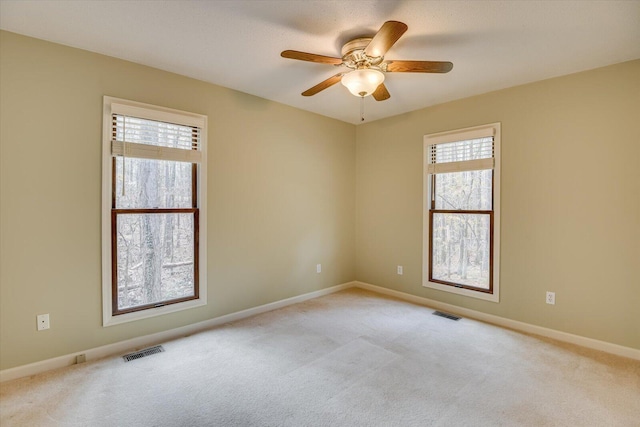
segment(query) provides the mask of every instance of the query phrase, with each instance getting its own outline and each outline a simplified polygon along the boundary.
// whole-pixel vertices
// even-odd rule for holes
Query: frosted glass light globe
[[[342,77],[341,82],[352,94],[359,97],[363,97],[371,95],[384,80],[385,76],[381,71],[369,68],[357,69],[348,73]]]

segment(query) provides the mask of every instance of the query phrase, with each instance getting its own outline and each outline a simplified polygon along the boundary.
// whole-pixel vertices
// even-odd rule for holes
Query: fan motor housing
[[[383,56],[377,57],[369,57],[364,51],[371,41],[373,37],[361,37],[352,40],[344,44],[341,51],[343,64],[349,68],[355,69],[375,67],[382,62],[384,58]]]

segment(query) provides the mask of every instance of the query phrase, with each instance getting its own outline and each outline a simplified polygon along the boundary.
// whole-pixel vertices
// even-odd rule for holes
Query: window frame
[[[108,96],[103,96],[102,177],[102,296],[103,326],[105,327],[157,316],[207,305],[206,254],[206,225],[207,141],[207,116]],[[188,126],[196,126],[201,129],[199,147],[201,158],[199,163],[192,163],[192,208],[152,208],[116,209],[114,197],[115,173],[115,157],[112,153],[112,117],[113,113]],[[115,272],[117,265],[114,261],[116,254],[114,243],[116,219],[117,215],[129,213],[194,213],[194,297],[166,301],[161,304],[150,304],[129,309],[117,310],[117,294],[114,290]]]
[[[197,208],[144,208],[126,209],[112,208],[111,211],[111,264],[112,274],[111,293],[112,303],[111,307],[112,311],[112,316],[120,316],[124,314],[156,308],[162,306],[174,304],[198,299],[199,295],[199,250],[198,246],[199,238],[199,212]],[[120,309],[118,306],[118,279],[117,274],[118,264],[113,260],[117,259],[117,216],[129,214],[193,214],[194,234],[194,288],[193,286],[194,295],[185,297]]]
[[[499,302],[500,242],[500,178],[501,124],[499,122],[489,124],[424,135],[423,156],[423,276],[422,282],[423,287],[493,302]],[[459,210],[435,209],[432,203],[435,188],[435,173],[429,173],[430,155],[430,148],[432,144],[462,141],[490,135],[494,137],[494,146],[492,182],[492,210]],[[489,255],[490,271],[490,289],[479,288],[467,285],[444,281],[432,278],[432,268],[431,243],[433,235],[432,230],[432,217],[434,213],[448,213],[446,212],[465,214],[488,214],[490,223],[490,251]]]

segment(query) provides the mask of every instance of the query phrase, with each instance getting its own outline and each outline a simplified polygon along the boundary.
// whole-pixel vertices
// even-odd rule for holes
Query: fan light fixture
[[[379,85],[383,83],[385,76],[381,71],[371,68],[355,69],[341,77],[342,84],[354,95],[360,97],[370,96],[378,87]]]

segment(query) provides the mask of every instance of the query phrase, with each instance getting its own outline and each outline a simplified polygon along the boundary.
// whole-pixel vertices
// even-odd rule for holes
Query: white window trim
[[[207,301],[207,198],[207,150],[207,116],[107,96],[103,96],[103,103],[102,180],[102,293],[103,327],[149,318],[206,305]],[[111,272],[111,196],[112,189],[111,134],[111,117],[113,112],[148,119],[201,127],[201,148],[203,161],[199,163],[197,182],[198,189],[199,229],[199,299],[113,316],[112,311],[111,285],[112,281]]]
[[[490,124],[426,135],[424,136],[423,151],[423,275],[422,283],[424,287],[435,289],[446,292],[498,303],[500,294],[500,220],[501,148],[501,124],[499,122]],[[429,211],[431,198],[429,180],[429,146],[435,143],[452,142],[475,138],[478,134],[482,135],[488,128],[492,131],[494,138],[494,186],[493,190],[494,196],[493,205],[494,215],[493,270],[493,294],[485,293],[429,281],[429,255],[430,251],[429,226]]]

